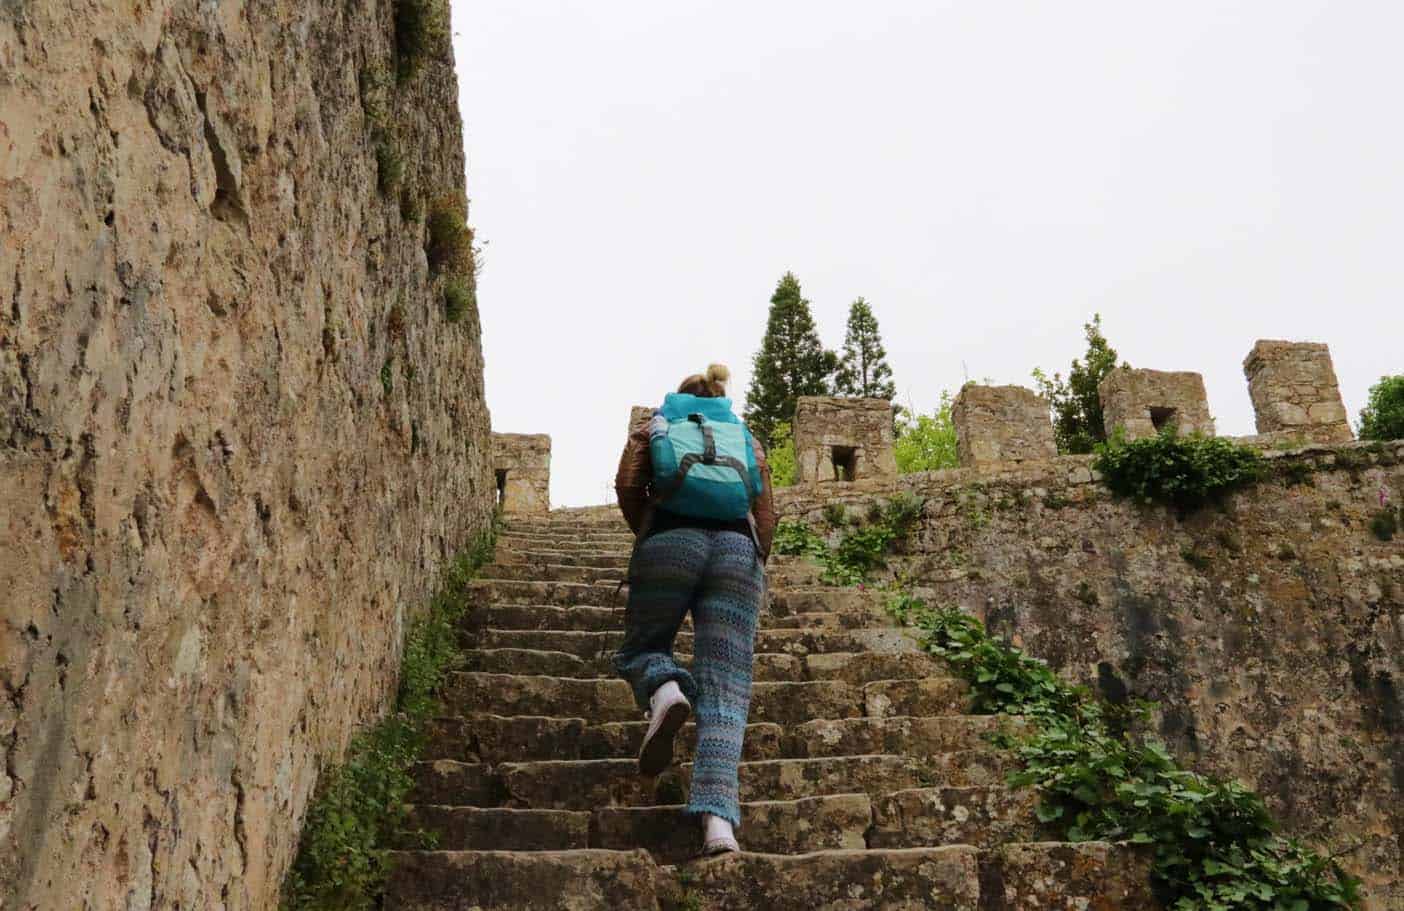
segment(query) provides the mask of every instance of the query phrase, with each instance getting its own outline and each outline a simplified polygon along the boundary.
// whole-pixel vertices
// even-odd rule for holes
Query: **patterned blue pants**
[[[753,651],[759,610],[764,594],[764,569],[749,536],[735,532],[681,528],[656,533],[640,543],[631,562],[625,640],[613,659],[616,670],[631,686],[640,708],[647,710],[652,692],[668,681],[675,681],[693,705],[698,735],[687,814],[709,813],[739,825],[738,770],[751,693]],[[694,659],[691,673],[675,662],[672,644],[688,611],[694,616]]]

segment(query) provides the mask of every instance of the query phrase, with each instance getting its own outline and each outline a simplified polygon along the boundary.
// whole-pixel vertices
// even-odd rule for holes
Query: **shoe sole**
[[[690,716],[690,706],[685,702],[677,702],[668,707],[655,732],[642,746],[639,758],[639,773],[646,777],[653,777],[660,773],[670,765],[673,755],[673,743],[675,736]]]

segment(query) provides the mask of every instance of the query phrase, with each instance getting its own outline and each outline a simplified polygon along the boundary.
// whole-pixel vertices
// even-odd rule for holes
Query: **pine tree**
[[[836,391],[843,395],[892,399],[897,395],[891,369],[887,363],[876,318],[870,305],[860,296],[851,304],[842,358],[835,380]]]
[[[752,432],[768,445],[777,424],[793,421],[797,397],[804,395],[824,395],[829,393],[829,379],[837,366],[837,355],[823,348],[810,309],[810,303],[802,295],[800,285],[793,273],[787,272],[778,283],[771,299],[766,331],[760,349],[753,358],[753,375],[747,395],[745,419]]]
[[[1040,368],[1035,368],[1033,374],[1041,393],[1049,400],[1054,420],[1055,437],[1059,454],[1091,453],[1096,445],[1107,439],[1100,399],[1097,388],[1102,379],[1116,367],[1117,352],[1111,348],[1101,330],[1101,314],[1094,314],[1093,322],[1084,324],[1084,335],[1089,347],[1083,360],[1074,359],[1066,382],[1058,372],[1050,380]]]

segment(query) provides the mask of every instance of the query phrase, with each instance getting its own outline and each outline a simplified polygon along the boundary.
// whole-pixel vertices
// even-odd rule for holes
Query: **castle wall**
[[[1372,517],[1404,504],[1404,440],[1386,445],[1349,444],[1267,455],[1275,463],[1300,466],[1181,519],[1171,510],[1117,500],[1093,477],[1089,457],[1064,457],[1038,464],[911,474],[894,481],[778,490],[780,512],[823,526],[823,504],[842,501],[862,516],[866,503],[901,489],[927,496],[922,518],[899,565],[932,603],[957,604],[1066,676],[1114,700],[1155,699],[1154,729],[1181,759],[1198,769],[1239,778],[1261,793],[1290,833],[1313,837],[1334,853],[1364,843],[1340,861],[1370,885],[1372,909],[1404,908],[1404,701],[1404,534],[1383,542],[1371,530]]]
[[[272,909],[321,765],[338,758],[356,724],[376,716],[393,690],[405,613],[425,603],[442,563],[488,524],[493,492],[476,311],[450,325],[424,253],[423,200],[463,191],[462,133],[450,60],[436,60],[394,92],[387,126],[398,140],[405,173],[394,192],[381,192],[366,91],[378,73],[394,85],[392,5],[279,0],[68,4],[0,1],[0,592],[0,905],[10,911],[65,909]]]

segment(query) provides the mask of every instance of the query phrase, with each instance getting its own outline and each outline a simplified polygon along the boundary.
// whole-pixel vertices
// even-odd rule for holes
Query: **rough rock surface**
[[[847,481],[896,476],[892,402],[880,398],[801,396],[797,401],[793,425],[797,478],[800,483],[814,483],[837,480]]]
[[[1055,439],[1047,401],[1028,388],[1014,385],[988,386],[970,383],[962,388],[952,405],[952,418],[957,434],[957,457],[962,468],[999,463],[1052,459],[1057,453]]]
[[[544,512],[549,510],[549,492],[551,449],[551,436],[543,434],[523,434],[493,433],[492,438],[492,463],[495,474],[499,506],[503,512],[516,513]]]
[[[1301,443],[1308,442],[1324,443],[1347,442],[1354,438],[1340,392],[1328,346],[1320,343],[1259,340],[1245,359],[1243,366],[1255,412],[1256,426],[1260,434],[1289,434]]]
[[[1154,437],[1164,428],[1172,426],[1181,434],[1215,435],[1215,425],[1209,410],[1206,391],[1201,374],[1188,371],[1164,371],[1123,367],[1111,370],[1098,386],[1098,397],[1102,405],[1105,428],[1109,434],[1119,431],[1129,440]]]
[[[392,687],[405,611],[424,602],[440,564],[486,524],[493,498],[476,313],[449,325],[424,253],[424,223],[402,217],[399,193],[381,194],[366,89],[392,68],[393,16],[388,2],[53,2],[4,0],[0,5],[0,584],[0,906],[10,909],[272,908],[320,762],[336,758],[355,724],[379,710]],[[407,202],[463,191],[463,163],[452,63],[443,58],[391,92]]]
[[[1115,499],[1094,479],[1086,456],[987,470],[960,469],[903,476],[898,483],[826,487],[823,498],[793,487],[776,494],[780,511],[822,528],[825,503],[842,502],[859,515],[872,500],[906,488],[929,498],[901,569],[933,602],[958,604],[1074,681],[1090,685],[1112,700],[1156,699],[1156,727],[1180,758],[1199,769],[1239,778],[1260,792],[1291,833],[1308,835],[1334,853],[1364,843],[1340,861],[1367,882],[1372,910],[1404,908],[1404,560],[1404,537],[1382,542],[1370,529],[1373,516],[1404,501],[1404,441],[1390,444],[1347,444],[1268,454],[1276,476],[1189,516]]]

